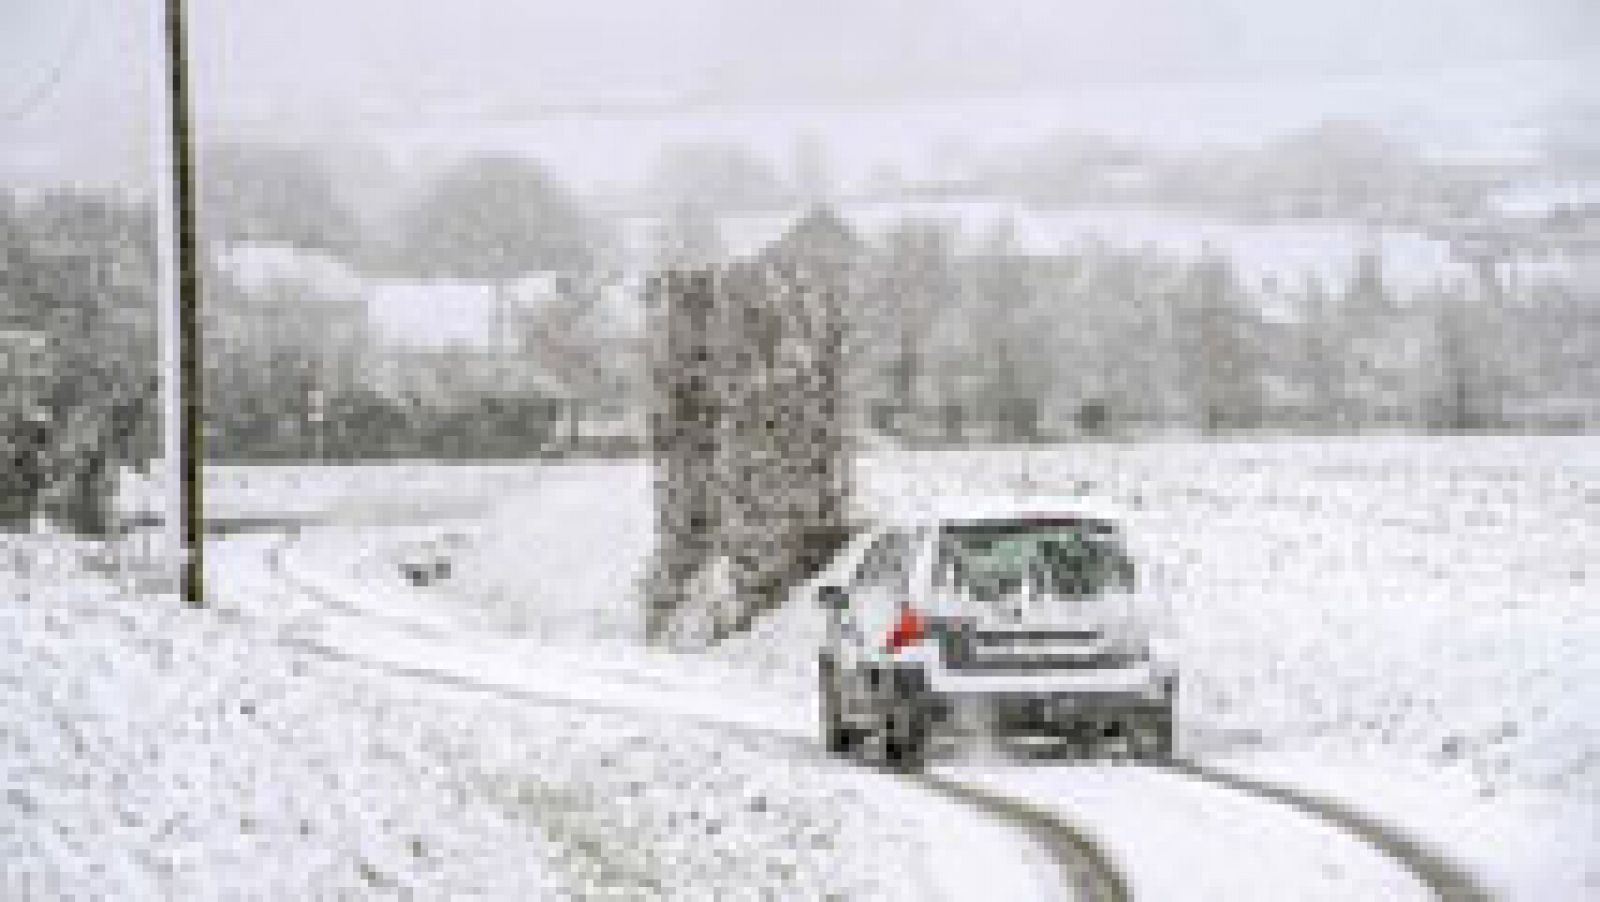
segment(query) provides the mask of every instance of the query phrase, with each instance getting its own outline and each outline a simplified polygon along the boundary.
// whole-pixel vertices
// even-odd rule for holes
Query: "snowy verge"
[[[0,770],[5,789],[0,818],[0,895],[10,898],[319,898],[408,891],[430,897],[467,894],[561,896],[571,887],[557,847],[545,840],[537,820],[498,803],[482,790],[482,770],[459,762],[484,760],[483,710],[448,699],[403,699],[361,676],[296,653],[217,614],[185,608],[173,596],[128,594],[106,575],[66,566],[58,546],[48,574],[37,566],[0,568]]]
[[[213,608],[192,610],[170,596],[128,594],[112,576],[83,567],[98,550],[5,540],[0,560],[0,896],[7,898],[351,898],[378,895],[417,898],[941,898],[941,864],[924,845],[945,830],[951,814],[930,803],[895,802],[861,788],[858,775],[798,757],[782,742],[684,723],[675,718],[534,703],[351,663],[315,651],[323,614],[255,566],[270,543],[247,539],[211,547]],[[1008,830],[965,821],[955,834],[972,840],[982,866],[1016,871]]]
[[[652,722],[696,724],[756,737],[804,764],[798,778],[848,788],[847,806],[874,825],[880,841],[858,835],[839,837],[850,849],[842,866],[861,868],[877,857],[915,850],[913,866],[893,882],[910,897],[959,900],[999,894],[1010,899],[1061,898],[1064,891],[1058,863],[1014,826],[901,781],[824,758],[813,742],[811,701],[776,695],[742,683],[742,673],[704,656],[666,654],[618,643],[586,648],[572,642],[538,645],[515,633],[495,628],[463,629],[463,623],[486,624],[448,590],[417,590],[394,579],[394,552],[441,534],[484,536],[484,525],[451,521],[424,526],[396,523],[383,530],[320,528],[285,546],[275,560],[284,577],[329,608],[316,630],[318,640],[363,659],[468,682],[488,689],[570,703],[618,715],[643,711]],[[587,572],[588,585],[561,584],[562,593],[601,591],[593,580],[615,592],[629,592],[629,580],[601,570]],[[561,523],[561,484],[589,487],[560,477],[540,503]],[[795,885],[779,895],[786,898],[811,898],[809,891]],[[883,830],[897,837],[895,842],[880,842]]]

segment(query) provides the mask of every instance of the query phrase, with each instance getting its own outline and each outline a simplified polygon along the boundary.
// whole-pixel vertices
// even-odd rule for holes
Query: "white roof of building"
[[[1585,207],[1600,206],[1600,179],[1586,178],[1549,179],[1526,180],[1513,185],[1491,196],[1488,203],[1500,214],[1515,217],[1538,218],[1547,216],[1563,207]]]
[[[483,350],[499,346],[508,338],[496,331],[497,286],[486,282],[445,279],[422,280],[404,279],[373,279],[368,282],[369,314],[382,344],[401,349],[431,349],[458,347]],[[509,314],[538,307],[555,293],[558,276],[552,273],[534,273],[506,284],[503,299]]]
[[[480,349],[490,347],[495,339],[491,326],[494,300],[492,287],[486,284],[449,281],[416,281],[387,280],[373,282],[370,287],[369,313],[381,342],[392,347],[418,349],[452,347]]]
[[[218,254],[219,263],[243,289],[252,292],[275,282],[295,282],[307,285],[316,290],[311,296],[342,300],[362,296],[363,279],[340,259],[327,253],[303,249],[289,245],[260,243],[235,245]]]
[[[504,338],[495,333],[495,286],[487,282],[447,279],[372,278],[358,273],[336,256],[284,244],[243,244],[223,249],[218,262],[246,291],[256,291],[278,282],[295,282],[312,287],[310,298],[343,301],[364,300],[379,342],[392,348],[425,350],[457,347],[482,350],[494,347]],[[557,292],[561,273],[536,271],[505,285],[506,303],[514,310],[525,310],[538,306]],[[631,302],[636,283],[607,284],[602,291],[610,313],[637,327],[639,315]]]

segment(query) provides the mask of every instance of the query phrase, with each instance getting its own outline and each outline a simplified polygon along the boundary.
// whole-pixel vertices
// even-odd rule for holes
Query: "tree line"
[[[351,203],[326,161],[306,149],[230,142],[209,148],[201,158],[202,225],[223,263],[233,247],[273,246],[332,261],[355,280],[443,281],[488,286],[496,308],[494,347],[438,347],[385,354],[372,330],[363,285],[343,286],[295,276],[249,285],[225,265],[216,265],[206,283],[206,421],[208,456],[234,460],[287,459],[345,460],[378,457],[513,457],[548,450],[583,405],[615,402],[619,384],[629,382],[628,342],[598,302],[596,282],[605,245],[604,227],[536,162],[508,156],[481,156],[445,168],[380,217]],[[518,281],[538,273],[559,275],[547,298],[534,310],[516,309],[513,296]],[[381,379],[397,370],[410,370],[410,379]]]
[[[1600,320],[1584,287],[1559,279],[1504,279],[1492,264],[1419,286],[1398,287],[1375,254],[1360,255],[1343,278],[1251,279],[1217,248],[1194,257],[1159,248],[1084,244],[1046,255],[1024,253],[1003,223],[973,249],[940,222],[907,219],[865,238],[849,311],[848,390],[865,428],[951,439],[1035,439],[1177,426],[1201,430],[1505,429],[1527,426],[1529,405],[1595,397],[1591,360],[1600,359]],[[401,190],[377,166],[340,164],[305,148],[230,142],[205,148],[200,159],[201,232],[206,242],[204,446],[214,457],[353,459],[392,456],[510,456],[549,444],[596,408],[637,406],[644,394],[643,335],[606,305],[628,260],[618,251],[617,223],[587,207],[536,161],[502,156],[460,160]],[[44,513],[89,532],[101,527],[116,466],[148,462],[157,443],[154,216],[144,203],[107,194],[0,194],[5,482],[3,519],[16,522]],[[270,244],[335,261],[358,277],[471,282],[507,298],[534,273],[558,275],[547,301],[496,324],[513,338],[499,354],[453,349],[392,359],[388,368],[428,371],[432,398],[386,386],[365,302],[335,286],[291,279],[248,285],[224,265],[229,249]],[[723,147],[666,153],[653,176],[660,205],[654,266],[702,265],[724,255],[718,211],[798,192],[748,160],[735,163]],[[819,194],[826,166],[814,158],[803,168]],[[1592,428],[1592,411],[1566,421]]]
[[[147,206],[116,197],[55,193],[25,198],[0,192],[0,468],[0,528],[17,528],[42,516],[75,533],[100,534],[112,527],[110,501],[119,465],[145,466],[158,453],[158,348],[155,324],[153,218]]]
[[[890,230],[871,250],[854,310],[854,388],[873,427],[931,438],[981,437],[1020,440],[1176,427],[1203,432],[1272,428],[1310,432],[1349,432],[1377,428],[1416,431],[1509,429],[1549,425],[1530,413],[1548,401],[1596,397],[1592,362],[1600,352],[1600,316],[1582,289],[1563,279],[1513,281],[1489,264],[1415,285],[1396,285],[1376,250],[1354,255],[1342,277],[1248,278],[1215,246],[1192,256],[1161,248],[1089,243],[1048,255],[1022,254],[1004,222],[976,249],[959,250],[947,226],[909,219]],[[1574,429],[1593,424],[1580,412],[1565,422]]]

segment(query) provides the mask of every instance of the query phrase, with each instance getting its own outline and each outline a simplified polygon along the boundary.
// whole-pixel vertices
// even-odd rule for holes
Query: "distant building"
[[[231,283],[207,292],[205,309],[209,339],[243,350],[248,357],[267,349],[293,349],[316,369],[311,377],[328,391],[361,386],[373,364],[375,345],[365,281],[339,259],[327,254],[278,245],[240,245],[219,253],[215,261]]]

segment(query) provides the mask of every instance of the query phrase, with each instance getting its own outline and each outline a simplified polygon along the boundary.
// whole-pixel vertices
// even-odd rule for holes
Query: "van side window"
[[[852,579],[852,588],[886,588],[904,592],[908,586],[912,543],[910,537],[904,533],[896,531],[881,535],[865,553]]]

